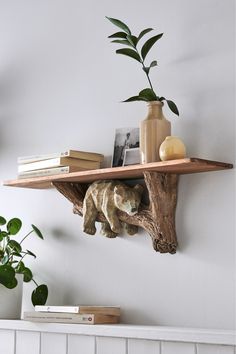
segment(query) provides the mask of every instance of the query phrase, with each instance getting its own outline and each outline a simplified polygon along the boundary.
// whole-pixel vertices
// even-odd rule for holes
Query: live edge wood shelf
[[[177,246],[177,240],[175,228],[175,213],[177,201],[177,197],[178,175],[222,170],[234,168],[232,164],[207,160],[196,158],[186,158],[176,160],[112,168],[108,168],[50,176],[4,181],[5,186],[41,189],[54,187],[68,199],[73,205],[73,212],[82,216],[83,199],[89,183],[97,180],[112,179],[136,179],[144,178],[149,195],[149,205],[141,205],[138,213],[133,216],[128,216],[125,212],[118,211],[118,216],[121,221],[144,228],[148,233],[152,240],[154,250],[163,253],[175,253]],[[104,214],[98,214],[97,221],[104,222]]]

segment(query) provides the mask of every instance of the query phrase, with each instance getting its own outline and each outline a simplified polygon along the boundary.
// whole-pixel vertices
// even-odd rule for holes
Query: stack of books
[[[42,176],[48,176],[58,174],[64,174],[72,172],[81,171],[86,170],[99,169],[104,158],[102,154],[80,151],[73,150],[69,150],[65,152],[63,152],[44,155],[38,155],[30,156],[18,157],[17,161],[18,163],[18,178],[28,178]]]
[[[112,306],[49,306],[45,306],[37,305],[34,312],[24,312],[23,319],[27,321],[38,322],[64,323],[89,324],[114,324],[119,323],[120,315],[120,307]]]

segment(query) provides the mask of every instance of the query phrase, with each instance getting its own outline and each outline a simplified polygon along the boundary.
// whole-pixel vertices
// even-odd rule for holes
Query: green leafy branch
[[[141,64],[143,70],[147,78],[150,88],[146,88],[140,91],[138,95],[131,97],[122,102],[145,101],[147,102],[152,101],[162,101],[166,100],[167,103],[172,112],[178,115],[180,114],[176,105],[173,101],[169,100],[164,97],[158,97],[154,91],[152,83],[149,75],[151,69],[157,66],[157,60],[152,61],[149,65],[146,65],[145,61],[148,53],[157,41],[163,37],[163,33],[158,34],[148,39],[141,47],[141,49],[138,49],[138,45],[140,44],[140,40],[147,34],[154,30],[151,28],[147,28],[141,31],[138,36],[133,35],[129,27],[123,22],[117,19],[108,17],[105,17],[113,24],[123,30],[113,34],[108,37],[114,39],[110,42],[124,45],[126,47],[116,50],[116,53],[127,56],[137,61]]]
[[[32,293],[31,299],[34,306],[37,305],[45,305],[48,295],[48,289],[45,284],[39,285],[37,283],[33,277],[32,271],[27,267],[23,261],[26,256],[30,256],[36,258],[36,256],[31,250],[22,250],[22,244],[26,238],[30,236],[30,234],[35,233],[39,238],[43,239],[43,236],[41,232],[35,225],[31,225],[33,229],[23,237],[19,242],[11,238],[16,235],[17,235],[20,230],[22,226],[21,220],[17,218],[12,219],[7,222],[4,217],[0,216],[0,227],[5,226],[5,230],[0,229],[0,283],[8,289],[12,289],[16,287],[18,283],[17,281],[16,274],[23,274],[23,282],[28,282],[32,281],[35,283],[36,287]]]

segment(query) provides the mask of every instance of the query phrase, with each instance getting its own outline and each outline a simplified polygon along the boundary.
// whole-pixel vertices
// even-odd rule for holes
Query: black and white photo
[[[113,154],[112,163],[112,167],[122,166],[124,163],[125,153],[127,149],[139,148],[139,128],[135,127],[128,128],[126,127],[127,128],[122,128],[116,129],[115,134],[114,150]]]

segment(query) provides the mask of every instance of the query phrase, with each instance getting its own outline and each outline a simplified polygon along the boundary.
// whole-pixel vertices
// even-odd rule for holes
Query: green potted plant
[[[141,90],[138,94],[123,101],[124,102],[144,101],[148,103],[148,114],[145,120],[141,122],[140,129],[140,141],[141,159],[142,163],[152,162],[160,160],[159,155],[159,148],[165,137],[171,135],[171,127],[170,123],[163,114],[162,110],[163,102],[166,101],[169,108],[174,114],[179,115],[178,109],[175,103],[171,100],[167,99],[161,95],[157,95],[153,87],[150,76],[151,70],[158,65],[156,60],[153,60],[147,64],[147,57],[153,45],[163,37],[163,32],[153,36],[143,43],[142,42],[145,36],[153,30],[152,28],[147,28],[141,31],[137,36],[133,34],[128,26],[123,22],[118,19],[106,17],[111,23],[120,29],[119,31],[114,33],[107,38],[112,38],[112,42],[123,46],[123,48],[116,50],[116,53],[127,56],[140,64],[150,86]]]
[[[21,309],[22,286],[22,282],[28,282],[32,281],[36,286],[31,295],[31,300],[33,305],[45,305],[48,295],[48,290],[47,285],[44,284],[40,285],[36,282],[30,269],[30,268],[25,265],[25,260],[28,256],[36,258],[36,255],[31,251],[27,249],[25,251],[22,247],[22,243],[32,234],[36,234],[39,238],[43,239],[43,236],[41,232],[36,226],[32,224],[32,229],[23,237],[19,240],[15,240],[18,238],[18,233],[23,225],[19,218],[14,218],[8,221],[4,217],[0,216],[0,318],[19,318]],[[7,313],[9,309],[9,314]]]

